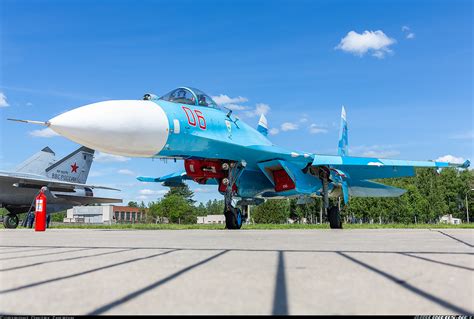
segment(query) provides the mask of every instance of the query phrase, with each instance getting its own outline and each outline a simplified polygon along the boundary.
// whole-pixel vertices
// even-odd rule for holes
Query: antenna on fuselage
[[[228,113],[226,115],[229,119],[233,111],[230,109],[226,107],[223,107],[228,110]]]

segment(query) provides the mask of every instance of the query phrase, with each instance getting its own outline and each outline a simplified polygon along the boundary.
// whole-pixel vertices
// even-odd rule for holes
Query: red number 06
[[[201,111],[197,110],[194,110],[194,114],[193,112],[190,108],[183,106],[182,107],[186,115],[188,120],[188,124],[192,126],[196,126],[197,123],[201,129],[205,130],[207,127],[206,121]],[[197,117],[197,122],[196,120]]]

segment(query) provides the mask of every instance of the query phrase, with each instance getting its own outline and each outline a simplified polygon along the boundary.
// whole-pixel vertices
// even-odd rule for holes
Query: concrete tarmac
[[[0,314],[36,314],[63,315],[106,314],[474,314],[474,229],[445,229],[301,230],[241,230],[237,231],[201,230],[125,230],[48,229],[44,234],[25,229],[10,230],[2,229],[0,233]]]

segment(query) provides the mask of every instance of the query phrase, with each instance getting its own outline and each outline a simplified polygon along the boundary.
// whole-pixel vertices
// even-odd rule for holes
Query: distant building
[[[453,219],[452,214],[447,214],[449,215],[445,215],[440,218],[440,223],[455,224],[461,224],[462,222],[460,218],[454,218]]]
[[[121,206],[106,205],[102,206],[76,206],[67,210],[67,215],[64,219],[64,223],[78,223],[101,224],[124,223],[131,223],[144,222],[146,219],[146,212],[139,208],[135,207]]]
[[[197,224],[225,224],[225,216],[223,215],[208,215],[206,216],[198,216],[197,219]]]

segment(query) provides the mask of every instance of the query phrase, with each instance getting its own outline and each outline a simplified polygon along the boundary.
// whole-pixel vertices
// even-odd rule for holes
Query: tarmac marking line
[[[201,251],[220,251],[225,250],[241,252],[278,252],[280,251],[292,253],[335,253],[342,252],[346,253],[381,254],[407,253],[414,254],[433,254],[456,255],[474,255],[474,252],[432,251],[406,251],[394,250],[390,251],[376,250],[369,251],[365,250],[341,250],[319,249],[314,250],[308,249],[242,249],[236,248],[232,249],[222,248],[205,248],[173,247],[135,247],[113,246],[91,246],[87,247],[83,246],[8,246],[11,247],[40,247],[63,248],[74,248],[97,249],[122,249],[127,248],[133,250],[168,250],[173,249],[178,250]]]

